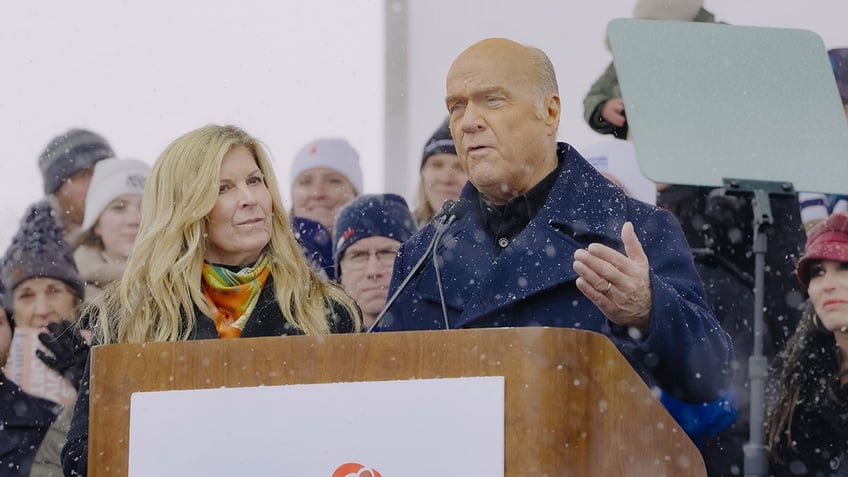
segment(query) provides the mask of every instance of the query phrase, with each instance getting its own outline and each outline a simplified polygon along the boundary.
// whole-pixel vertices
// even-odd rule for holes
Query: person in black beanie
[[[433,134],[424,147],[420,171],[420,177],[417,195],[417,206],[413,214],[419,227],[423,226],[431,220],[441,208],[443,203],[450,199],[454,200],[458,199],[461,191],[468,179],[466,172],[462,169],[450,131],[447,118]]]
[[[362,311],[364,325],[370,327],[385,305],[395,258],[399,248],[416,230],[415,223],[405,199],[395,194],[375,194],[360,196],[341,209],[337,217],[334,229],[333,252],[336,276],[347,293],[355,300]]]

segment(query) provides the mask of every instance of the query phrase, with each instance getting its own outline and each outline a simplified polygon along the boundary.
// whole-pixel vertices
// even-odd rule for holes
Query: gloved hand
[[[39,333],[39,339],[52,354],[48,354],[41,350],[36,350],[36,356],[49,367],[55,370],[72,384],[78,391],[80,382],[83,375],[90,348],[80,333],[78,327],[69,321],[65,320],[59,323],[51,323],[47,325],[48,332]]]

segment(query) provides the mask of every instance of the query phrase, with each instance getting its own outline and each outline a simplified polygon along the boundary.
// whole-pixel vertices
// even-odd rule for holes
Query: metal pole
[[[765,284],[764,280],[765,258],[767,250],[767,239],[766,230],[773,222],[768,193],[761,189],[754,189],[753,209],[754,213],[753,230],[753,251],[755,259],[754,320],[753,352],[749,359],[750,405],[749,442],[743,446],[744,458],[745,477],[767,477],[769,452],[765,444],[765,385],[768,364],[763,352],[764,344],[764,304]]]

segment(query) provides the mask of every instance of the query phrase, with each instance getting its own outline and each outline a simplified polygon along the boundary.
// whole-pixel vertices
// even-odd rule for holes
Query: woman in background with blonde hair
[[[445,201],[458,199],[463,187],[468,179],[467,173],[463,170],[450,132],[448,119],[446,119],[433,134],[424,147],[422,157],[417,195],[417,206],[413,214],[420,228],[430,222],[440,211]]]
[[[168,146],[157,161],[144,189],[141,226],[122,282],[104,292],[103,305],[92,322],[96,340],[101,344],[307,334],[311,335],[359,331],[361,319],[355,304],[340,288],[320,279],[309,267],[295,238],[285,211],[271,164],[260,142],[234,126],[207,126],[183,135]],[[88,396],[81,391],[68,441],[62,453],[65,473],[73,471],[85,476],[87,469]]]

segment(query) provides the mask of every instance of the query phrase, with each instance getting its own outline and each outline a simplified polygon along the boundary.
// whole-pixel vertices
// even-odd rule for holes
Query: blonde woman
[[[454,200],[458,199],[463,188],[469,177],[462,168],[450,131],[447,118],[433,134],[423,149],[417,198],[417,207],[413,213],[419,227],[423,227],[439,213],[445,201],[450,199]]]
[[[172,142],[158,158],[144,189],[140,230],[124,276],[131,278],[105,290],[103,307],[92,321],[96,339],[101,343],[133,343],[303,334],[310,335],[359,331],[362,322],[356,305],[341,289],[318,278],[309,267],[293,234],[269,160],[262,145],[241,129],[231,126],[208,126],[188,133]],[[87,475],[88,395],[81,391],[68,441],[63,451],[64,471]]]

